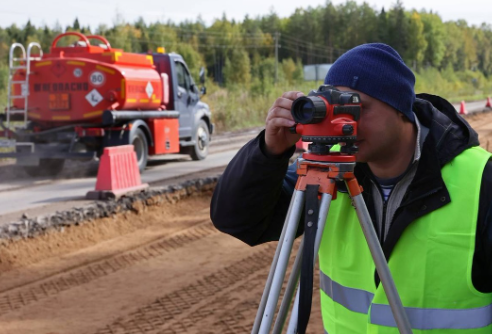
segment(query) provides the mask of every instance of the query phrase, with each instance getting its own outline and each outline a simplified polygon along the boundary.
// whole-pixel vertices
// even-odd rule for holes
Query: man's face
[[[360,95],[362,106],[362,110],[358,125],[358,132],[356,144],[359,148],[356,158],[357,162],[374,163],[387,161],[399,151],[400,147],[402,132],[401,130],[406,121],[403,114],[387,104],[356,90],[345,87],[336,87],[342,91],[350,91],[358,93]]]

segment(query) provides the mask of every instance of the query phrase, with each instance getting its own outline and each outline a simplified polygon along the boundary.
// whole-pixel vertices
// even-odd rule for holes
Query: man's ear
[[[407,122],[411,123],[410,119],[404,114],[401,112],[397,111],[400,117],[402,118],[403,122],[407,123]]]

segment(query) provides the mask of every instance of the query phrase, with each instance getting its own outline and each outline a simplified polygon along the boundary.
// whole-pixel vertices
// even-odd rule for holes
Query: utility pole
[[[279,42],[280,33],[279,32],[275,32],[275,81],[274,79],[275,85],[278,81],[278,48],[280,47]]]

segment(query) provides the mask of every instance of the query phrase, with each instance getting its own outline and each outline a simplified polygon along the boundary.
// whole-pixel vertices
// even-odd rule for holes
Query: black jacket
[[[278,239],[280,235],[295,183],[296,175],[288,171],[288,162],[295,149],[293,148],[280,157],[268,157],[264,152],[264,131],[243,147],[232,160],[219,180],[211,202],[211,219],[218,229],[235,237],[250,245],[254,245]],[[390,229],[382,247],[387,260],[406,227],[418,218],[451,202],[450,196],[441,176],[441,168],[465,149],[479,145],[477,134],[464,119],[459,116],[452,105],[444,99],[429,94],[419,94],[413,108],[421,124],[430,130],[422,148],[421,156],[415,176],[394,216]],[[492,292],[492,162],[489,160],[484,170],[481,187],[475,252],[472,273],[472,280],[478,291],[485,292]],[[358,163],[355,169],[355,175],[364,189],[371,189],[372,174],[366,163]],[[364,191],[363,197],[374,222],[375,216],[370,191]],[[299,233],[303,232],[301,223]],[[477,188],[469,191],[479,191]]]

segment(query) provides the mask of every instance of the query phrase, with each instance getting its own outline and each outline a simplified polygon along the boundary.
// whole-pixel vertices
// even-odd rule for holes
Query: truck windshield
[[[179,62],[176,62],[177,75],[178,79],[178,85],[188,91],[192,90],[191,89],[191,78],[187,70],[183,64]]]

